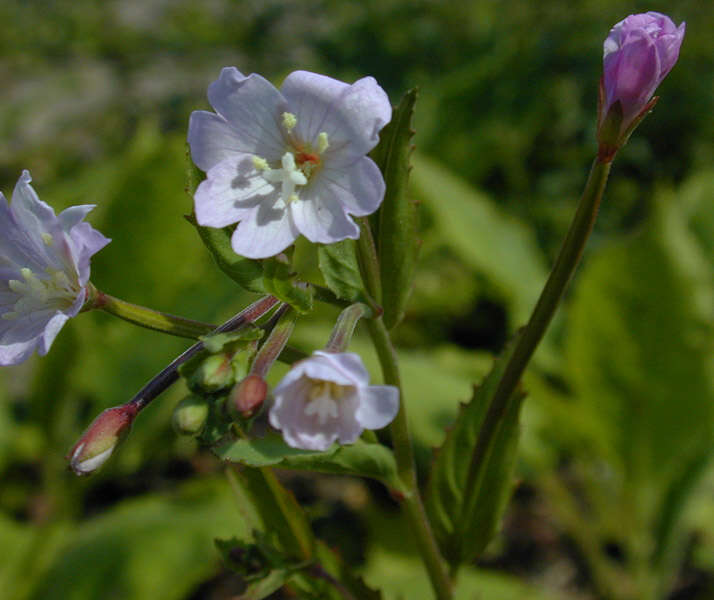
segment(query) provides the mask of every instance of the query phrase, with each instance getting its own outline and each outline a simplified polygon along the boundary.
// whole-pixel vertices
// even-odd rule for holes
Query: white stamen
[[[314,387],[310,394],[310,399],[305,408],[305,414],[308,416],[317,415],[319,425],[323,426],[327,422],[328,418],[336,418],[338,415],[338,409],[337,402],[329,395],[329,388],[324,382]]]
[[[252,161],[255,169],[261,171],[270,169],[268,163],[265,159],[258,156],[253,156]]]
[[[297,123],[297,117],[293,113],[285,112],[282,115],[282,123],[289,134],[293,130]]]
[[[45,271],[49,277],[39,277],[30,269],[25,267],[19,270],[24,281],[13,279],[8,281],[8,288],[19,296],[14,305],[14,310],[3,313],[2,318],[6,320],[11,320],[35,312],[55,308],[62,310],[70,307],[77,297],[79,290],[79,285],[70,281],[69,277],[62,271],[49,268]]]
[[[317,150],[319,154],[322,154],[329,146],[328,136],[326,132],[322,132],[318,134],[317,143]]]

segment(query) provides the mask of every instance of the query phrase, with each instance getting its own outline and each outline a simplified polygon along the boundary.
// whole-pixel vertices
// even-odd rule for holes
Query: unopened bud
[[[138,407],[132,403],[117,407],[109,408],[104,411],[93,421],[70,451],[67,458],[70,462],[70,466],[77,475],[88,475],[103,465],[110,456],[117,445],[129,432],[132,423],[138,411]]]
[[[209,412],[209,403],[205,398],[195,395],[189,395],[179,402],[174,411],[172,417],[172,423],[176,432],[181,435],[197,435],[202,431],[206,423]]]
[[[187,383],[191,389],[195,391],[214,392],[225,388],[231,385],[234,381],[234,374],[230,354],[222,353],[209,356],[203,361],[189,378]]]
[[[255,374],[251,374],[233,388],[230,399],[232,409],[240,416],[244,418],[248,418],[256,413],[263,403],[267,395],[268,388],[267,384],[263,378]]]

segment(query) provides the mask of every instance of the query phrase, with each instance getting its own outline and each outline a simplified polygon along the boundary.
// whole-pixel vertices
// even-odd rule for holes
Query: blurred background
[[[517,480],[501,531],[478,564],[461,572],[458,598],[701,599],[714,598],[714,363],[714,85],[714,4],[693,0],[672,2],[481,0],[366,0],[361,3],[311,0],[182,0],[67,1],[3,0],[1,7],[0,187],[8,198],[23,167],[31,171],[39,196],[59,210],[73,204],[98,204],[88,221],[114,241],[93,259],[92,280],[102,290],[130,301],[217,324],[252,300],[219,272],[183,215],[192,209],[184,188],[185,134],[190,111],[209,108],[204,93],[224,65],[260,73],[277,84],[294,69],[317,71],[349,82],[368,74],[377,78],[395,104],[409,87],[419,86],[412,193],[421,204],[423,248],[408,317],[398,330],[409,411],[423,473],[457,408],[517,327],[525,322],[571,217],[595,150],[594,130],[603,41],[612,25],[631,13],[659,10],[688,25],[679,63],[660,88],[661,101],[616,159],[600,217],[573,288],[529,371]],[[67,472],[64,455],[97,412],[128,400],[140,386],[187,346],[187,342],[134,328],[105,314],[87,313],[68,323],[46,357],[0,371],[0,548],[0,589],[6,599],[224,599],[239,593],[238,580],[222,567],[212,539],[233,537],[242,528],[218,459],[170,430],[170,414],[186,389],[177,384],[141,415],[129,439],[101,472],[82,480]],[[350,479],[285,473],[285,481],[308,508],[317,532],[389,598],[429,599],[429,588],[396,507],[380,485]],[[335,311],[326,308],[300,324],[293,343],[309,351],[325,342]],[[353,344],[379,376],[367,343],[359,338]]]

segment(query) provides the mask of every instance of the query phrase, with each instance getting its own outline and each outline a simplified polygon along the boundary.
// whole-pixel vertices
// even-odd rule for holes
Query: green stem
[[[100,309],[124,320],[139,326],[184,338],[195,339],[208,334],[215,329],[215,325],[192,320],[158,311],[124,301],[98,290],[92,286],[90,290],[90,299],[86,306],[85,310],[92,309]]]
[[[521,378],[529,361],[542,338],[551,320],[581,258],[585,245],[594,225],[611,166],[611,162],[601,162],[595,159],[575,215],[552,270],[528,323],[518,338],[516,345],[493,396],[479,433],[470,464],[464,497],[469,498],[477,482],[482,463],[506,411],[509,401]]]
[[[367,217],[356,219],[360,227],[360,236],[357,242],[358,253],[357,254],[360,271],[370,301],[380,305],[382,300],[382,291],[380,269],[376,246],[370,225]]]
[[[400,409],[391,426],[392,439],[399,475],[409,490],[402,501],[417,540],[417,545],[424,562],[437,598],[441,600],[449,600],[454,595],[448,569],[442,557],[425,512],[418,488],[414,458],[407,420],[404,395],[396,355],[387,329],[381,317],[367,321],[370,333],[379,358],[385,384],[397,386],[400,396]]]

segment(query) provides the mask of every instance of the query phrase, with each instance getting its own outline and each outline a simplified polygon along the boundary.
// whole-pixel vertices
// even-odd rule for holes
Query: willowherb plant
[[[613,158],[656,101],[655,90],[676,63],[685,29],[661,14],[631,15],[613,27],[604,44],[604,65],[598,121],[598,151],[573,222],[530,319],[460,413],[433,462],[425,503],[418,486],[397,357],[383,313],[394,327],[408,295],[413,272],[393,270],[412,261],[419,243],[411,224],[417,209],[406,194],[414,93],[393,110],[383,89],[369,76],[350,84],[304,70],[290,73],[279,90],[261,76],[226,67],[207,90],[214,112],[198,111],[191,114],[188,137],[192,160],[207,176],[193,191],[196,211],[191,219],[220,268],[240,285],[263,296],[219,327],[133,305],[98,290],[89,282],[89,258],[110,241],[83,221],[92,206],[76,206],[57,215],[34,194],[27,171],[22,173],[10,205],[0,196],[0,365],[18,364],[36,350],[45,355],[64,322],[83,310],[102,309],[135,324],[197,341],[124,405],[103,411],[68,454],[72,469],[83,476],[96,470],[109,458],[143,408],[182,376],[192,394],[175,409],[174,424],[180,433],[196,435],[222,459],[245,465],[248,470],[230,476],[243,491],[241,498],[268,523],[284,524],[228,546],[236,570],[247,576],[249,597],[261,598],[296,578],[309,598],[328,592],[346,598],[379,597],[355,576],[341,577],[347,567],[324,559],[325,548],[290,507],[271,466],[370,477],[383,482],[400,502],[413,530],[436,597],[452,599],[454,578],[460,565],[475,560],[495,531],[508,494],[518,435],[518,417],[524,394],[519,387],[520,378],[547,328],[575,270],[593,226]],[[302,350],[288,345],[296,319],[308,319],[315,301],[335,304],[343,309],[323,350]],[[383,384],[373,385],[359,355],[347,351],[358,320],[364,319],[382,368]],[[318,246],[323,282],[308,281],[292,262],[292,246],[300,235]],[[293,366],[271,391],[265,379],[277,359]],[[370,432],[391,425],[391,446]],[[400,286],[385,293],[382,285],[397,278]],[[272,493],[274,504],[257,500]]]

